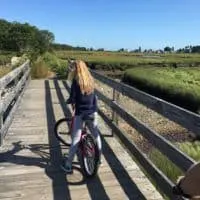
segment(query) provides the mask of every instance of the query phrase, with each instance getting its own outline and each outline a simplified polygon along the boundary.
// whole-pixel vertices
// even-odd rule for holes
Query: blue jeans
[[[72,134],[72,141],[69,152],[68,159],[69,162],[72,163],[73,159],[78,148],[78,145],[81,138],[82,129],[83,127],[83,123],[82,116],[80,115],[76,115],[74,120]],[[94,138],[96,139],[98,148],[101,155],[102,145],[100,135],[97,127],[98,119],[98,115],[96,111],[94,114],[94,120],[90,121],[92,120],[85,121],[90,129],[92,134],[93,134]]]

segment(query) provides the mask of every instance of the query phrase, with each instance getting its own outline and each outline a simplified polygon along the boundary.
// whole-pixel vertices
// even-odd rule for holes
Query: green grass
[[[171,68],[167,67],[163,68],[153,67],[138,67],[126,70],[124,74],[123,81],[138,88],[160,97],[191,110],[197,112],[200,106],[200,68],[189,67],[175,68]]]
[[[39,57],[38,57],[37,61],[33,62],[32,67],[32,77],[35,78],[47,78],[48,74],[51,72],[57,73],[56,74],[59,79],[60,78],[66,78],[67,76],[66,71],[67,73],[67,62],[59,58],[54,54],[49,52],[47,52]]]
[[[0,69],[0,78],[4,76],[9,73],[12,69],[11,67],[6,67],[8,66],[4,67],[6,66],[1,66]]]
[[[113,71],[118,70],[125,71],[123,81],[138,88],[178,105],[197,113],[200,109],[200,54],[177,54],[145,55],[141,53],[112,52],[79,51],[56,51],[55,55],[66,62],[68,58],[82,59],[93,69],[105,70],[109,70]]]
[[[56,56],[55,54],[47,52],[47,53],[44,54],[41,58],[48,67],[50,71],[52,71],[56,73],[58,77],[62,78],[66,78],[67,74],[66,73],[67,65],[67,61],[61,59]]]
[[[150,152],[150,158],[157,167],[170,179],[175,182],[179,176],[180,176],[184,173],[175,165],[165,156],[156,149],[155,149]],[[191,142],[187,142],[183,143],[178,143],[177,145],[180,149],[182,151],[188,155],[192,158],[197,161],[200,161],[200,142],[190,143]]]
[[[62,78],[66,78],[67,77],[66,70],[67,66],[67,62],[64,60],[57,57],[54,53],[47,52],[37,57],[37,60],[32,60],[31,69],[33,79],[34,78],[45,78],[48,76],[48,72],[52,72],[51,71],[56,73],[58,77]],[[12,69],[5,67],[6,65],[7,64],[11,62],[11,59],[12,57],[17,55],[16,52],[1,52],[0,59],[0,68],[1,66],[0,73],[1,77],[9,71],[17,67],[23,63],[28,59],[28,56],[26,55],[22,55],[21,54],[22,58],[18,64],[17,62],[17,65],[12,67]]]
[[[5,65],[11,62],[11,57],[13,56],[9,55],[0,55],[0,66],[3,65]]]
[[[154,149],[150,154],[150,158],[153,162],[167,177],[174,182],[176,182],[177,178],[182,175],[183,175],[183,172],[174,164],[165,156],[160,152],[158,150]]]
[[[48,75],[49,69],[45,62],[43,60],[39,59],[38,60],[34,62],[31,66],[31,77],[37,79],[46,78]]]
[[[178,144],[178,147],[184,152],[192,158],[197,161],[200,161],[200,142],[193,142],[195,143],[188,142],[184,142],[186,143],[182,143]]]
[[[200,54],[166,54],[156,55],[154,54],[150,55],[146,55],[141,53],[137,53],[115,52],[109,52],[81,51],[56,51],[56,55],[60,58],[65,60],[69,58],[81,59],[87,62],[92,68],[99,69],[116,70],[114,69],[124,70],[128,68],[129,68],[140,65],[151,65],[163,67],[164,66],[171,66],[175,67],[186,66],[200,66]]]

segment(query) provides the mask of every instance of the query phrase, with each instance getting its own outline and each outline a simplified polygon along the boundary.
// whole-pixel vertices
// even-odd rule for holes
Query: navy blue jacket
[[[67,103],[74,104],[75,104],[75,115],[89,115],[95,113],[93,112],[97,112],[97,98],[94,92],[88,95],[86,94],[82,94],[81,91],[80,87],[76,80],[74,79],[71,86],[71,90],[69,100],[68,98]]]

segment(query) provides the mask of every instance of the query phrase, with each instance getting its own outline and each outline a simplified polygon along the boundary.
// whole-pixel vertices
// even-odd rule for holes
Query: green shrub
[[[151,151],[149,156],[152,161],[166,176],[171,180],[175,182],[179,176],[183,174],[183,172],[174,164],[164,155],[159,151],[156,149],[155,149]]]
[[[66,79],[67,77],[67,68],[66,61],[59,60],[61,61],[58,62],[60,63],[58,67],[56,69],[56,73],[58,78],[61,78]]]
[[[66,74],[67,70],[67,61],[63,60],[58,58],[55,54],[47,52],[47,53],[44,54],[41,58],[45,63],[48,66],[49,70],[50,70],[56,73],[58,77],[62,77],[63,78],[67,76]]]
[[[48,52],[46,53],[42,56],[43,61],[47,64],[50,69],[55,72],[57,68],[57,66],[58,68],[60,64],[59,63],[59,59],[53,54]]]
[[[174,68],[142,67],[137,67],[135,68],[129,69],[125,71],[123,79],[124,82],[159,97],[190,110],[196,112],[197,112],[200,106],[200,79],[199,81],[200,73],[200,68],[193,68],[189,67],[185,68]]]
[[[192,158],[197,161],[200,161],[200,142],[196,141],[198,142],[190,143],[192,142],[179,143],[178,146],[180,149]]]
[[[48,67],[44,61],[40,60],[39,60],[35,62],[34,62],[31,67],[31,74],[32,78],[36,78],[37,79],[42,78],[46,78],[48,75]]]
[[[0,65],[6,65],[6,64],[11,62],[11,57],[13,56],[9,55],[0,55]]]

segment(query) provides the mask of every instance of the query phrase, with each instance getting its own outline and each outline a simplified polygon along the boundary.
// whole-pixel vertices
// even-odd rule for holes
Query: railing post
[[[27,79],[27,83],[30,82],[31,78],[31,72],[30,65],[30,61],[26,64],[28,65],[28,69],[30,69],[29,75],[28,75]]]
[[[0,147],[2,145],[3,141],[3,134],[2,130],[3,126],[3,119],[2,106],[2,99],[1,94],[2,96],[2,90],[0,90]]]
[[[3,134],[2,130],[3,126],[3,115],[4,114],[0,113],[0,146],[2,146],[3,142]]]
[[[113,87],[113,99],[111,99],[117,103],[119,102],[119,97],[120,93],[115,89]],[[118,126],[118,116],[116,112],[112,109],[112,122],[116,123],[114,124]],[[112,132],[112,137],[113,135],[113,130]]]

